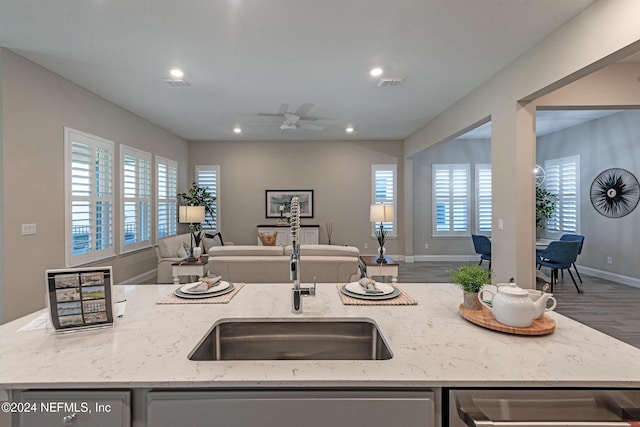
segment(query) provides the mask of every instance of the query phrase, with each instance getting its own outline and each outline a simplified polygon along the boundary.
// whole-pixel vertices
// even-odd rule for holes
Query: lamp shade
[[[391,205],[377,205],[370,205],[370,222],[389,222],[394,220],[394,207]]]
[[[179,206],[179,223],[200,223],[204,221],[205,217],[205,206]]]

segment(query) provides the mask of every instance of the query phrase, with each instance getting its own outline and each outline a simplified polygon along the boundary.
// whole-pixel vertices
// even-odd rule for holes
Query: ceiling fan
[[[305,115],[313,108],[313,104],[309,103],[304,103],[294,112],[289,112],[289,104],[282,103],[278,113],[258,113],[259,116],[274,117],[281,118],[282,122],[279,121],[281,130],[294,130],[298,128],[312,130],[323,131],[324,127],[319,125],[306,122],[319,120],[321,118]]]

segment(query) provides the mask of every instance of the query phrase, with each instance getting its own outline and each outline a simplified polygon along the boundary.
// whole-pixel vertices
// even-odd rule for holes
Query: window
[[[580,204],[579,195],[580,184],[579,181],[580,169],[579,171],[580,162],[579,155],[545,161],[545,166],[546,178],[544,183],[547,190],[558,196],[557,206],[553,216],[546,222],[546,233],[548,237],[557,238],[566,233],[579,233],[579,208]]]
[[[434,164],[432,173],[433,191],[433,236],[469,236],[470,168],[469,164]]]
[[[205,217],[205,223],[203,223],[203,228],[216,231],[220,230],[218,197],[219,181],[219,171],[220,167],[217,165],[196,165],[195,170],[196,182],[199,186],[207,188],[208,193],[217,198],[213,205],[214,214],[207,213]]]
[[[397,236],[397,195],[396,172],[397,168],[395,164],[388,164],[386,165],[372,165],[372,204],[381,204],[393,206],[394,210],[394,217],[392,221],[382,223],[389,236]],[[372,236],[374,233],[374,229],[380,228],[380,222],[372,223]]]
[[[121,173],[120,177],[121,183],[121,192],[120,196],[122,213],[121,237],[121,252],[126,252],[150,246],[151,238],[151,154],[121,145],[120,152]]]
[[[156,155],[157,211],[157,239],[177,234],[177,162]]]
[[[65,266],[73,266],[103,259],[113,255],[113,207],[114,203],[113,188],[113,178],[114,161],[113,157],[114,143],[96,136],[65,127],[65,221],[66,225],[65,238]]]
[[[491,164],[476,164],[475,168],[476,174],[476,229],[478,233],[491,233],[492,229],[492,173]]]

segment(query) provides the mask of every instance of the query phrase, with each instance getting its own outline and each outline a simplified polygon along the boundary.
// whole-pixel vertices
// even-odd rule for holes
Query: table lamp
[[[205,206],[179,206],[179,223],[188,223],[191,234],[191,239],[190,254],[186,261],[197,261],[193,254],[193,245],[194,233],[198,227],[200,223],[204,222],[205,216]]]
[[[376,230],[376,236],[380,246],[379,251],[379,255],[376,261],[381,263],[385,263],[384,256],[384,244],[386,241],[387,235],[384,229],[384,222],[389,222],[394,220],[394,207],[391,205],[386,205],[379,204],[370,206],[370,221],[374,223],[379,223],[379,230]]]

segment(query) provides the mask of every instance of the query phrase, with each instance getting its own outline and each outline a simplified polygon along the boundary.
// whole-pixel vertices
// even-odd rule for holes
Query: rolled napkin
[[[195,285],[187,289],[187,291],[192,292],[205,292],[220,282],[222,276],[218,276],[213,278],[202,278],[202,280]]]
[[[359,280],[359,284],[364,288],[366,293],[371,294],[380,294],[384,292],[376,287],[376,283],[374,280],[367,278],[363,278]]]

